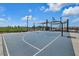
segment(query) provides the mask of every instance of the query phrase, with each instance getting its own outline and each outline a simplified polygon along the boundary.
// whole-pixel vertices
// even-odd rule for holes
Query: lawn
[[[0,27],[0,33],[9,32],[23,32],[27,31],[27,28],[28,27],[18,27],[20,26],[16,27],[17,26],[13,27]],[[30,28],[31,27],[28,28],[29,30]]]

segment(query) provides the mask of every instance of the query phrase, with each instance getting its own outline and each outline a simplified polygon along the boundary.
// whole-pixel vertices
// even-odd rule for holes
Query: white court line
[[[10,56],[7,45],[5,40],[3,36],[4,35],[0,35],[2,36],[2,39],[4,43],[6,50],[8,56]]]
[[[45,49],[50,45],[53,43],[55,42],[53,41],[56,41],[61,35],[61,34],[58,36],[48,44],[39,51],[32,56],[35,56],[39,53]]]
[[[29,43],[24,40],[24,39],[23,37],[22,41],[27,44],[36,49],[40,51],[42,49],[40,49]]]

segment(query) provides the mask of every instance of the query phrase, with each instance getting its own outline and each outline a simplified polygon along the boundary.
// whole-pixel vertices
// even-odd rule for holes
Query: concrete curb
[[[75,56],[79,56],[79,33],[70,33],[72,43],[75,55]]]

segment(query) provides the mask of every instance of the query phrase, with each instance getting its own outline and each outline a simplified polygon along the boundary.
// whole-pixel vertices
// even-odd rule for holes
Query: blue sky
[[[50,22],[52,19],[52,17],[55,17],[56,20],[60,20],[61,15],[63,17],[62,20],[63,22],[63,20],[68,18],[69,20],[69,25],[72,26],[79,26],[79,4],[75,3],[3,3],[1,4],[0,2],[0,26],[19,26],[17,25],[22,26],[26,26],[27,15],[29,18],[29,26],[32,26],[33,22],[38,22],[45,21],[47,18]]]

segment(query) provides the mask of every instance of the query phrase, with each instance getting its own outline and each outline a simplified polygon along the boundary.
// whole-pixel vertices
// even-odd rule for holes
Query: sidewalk
[[[3,56],[3,51],[2,42],[1,33],[0,35],[0,56]]]
[[[71,38],[74,51],[75,55],[75,56],[79,56],[79,33],[70,33],[70,35],[74,38]]]

